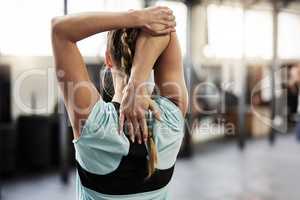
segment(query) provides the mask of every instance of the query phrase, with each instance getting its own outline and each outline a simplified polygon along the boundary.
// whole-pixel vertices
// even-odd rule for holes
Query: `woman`
[[[156,7],[135,11],[109,13],[105,12],[85,13],[56,18],[52,22],[52,40],[58,80],[74,133],[74,142],[78,172],[77,181],[77,199],[167,199],[168,184],[171,179],[177,154],[179,150],[183,134],[183,125],[187,104],[186,88],[184,82],[180,50],[174,29],[174,17],[169,9],[165,7]],[[105,103],[90,80],[82,57],[76,45],[77,41],[103,31],[109,31],[105,63],[112,71],[115,93],[111,103]],[[152,101],[146,90],[145,84],[155,63],[155,81],[159,95]],[[148,128],[143,116],[138,118],[148,109],[159,112],[158,121],[148,117],[150,121]],[[127,129],[123,128],[123,119],[128,120]],[[120,103],[122,108],[119,121],[118,114]],[[140,141],[143,135],[144,141]]]

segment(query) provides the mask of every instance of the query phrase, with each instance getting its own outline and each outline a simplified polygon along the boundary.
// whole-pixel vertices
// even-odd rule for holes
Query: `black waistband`
[[[111,173],[104,175],[100,175],[91,173],[82,168],[78,162],[77,167],[80,180],[82,185],[87,188],[92,190],[103,194],[114,195],[123,195],[140,193],[152,191],[160,189],[167,185],[170,181],[174,170],[174,166],[168,169],[162,170],[158,170],[148,179],[144,179],[147,175],[147,170],[146,172],[147,167],[143,161],[139,160],[130,160],[126,159],[122,159],[121,163],[118,169]],[[132,163],[128,165],[128,161]],[[131,164],[135,163],[134,166]]]

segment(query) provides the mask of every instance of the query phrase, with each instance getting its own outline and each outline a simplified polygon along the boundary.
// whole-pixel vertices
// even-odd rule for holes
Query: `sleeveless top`
[[[168,193],[168,185],[171,179],[173,172],[177,155],[179,151],[183,136],[184,119],[180,110],[175,104],[166,98],[162,97],[157,97],[155,101],[161,113],[161,121],[153,120],[152,128],[154,141],[157,148],[158,158],[157,171],[147,180],[147,162],[148,156],[147,149],[147,145],[143,144],[131,143],[126,133],[118,134],[118,118],[119,104],[114,102],[106,103],[101,99],[95,104],[82,129],[80,138],[73,141],[76,152],[77,176],[77,199],[82,200],[126,199],[130,200],[139,199],[146,199],[164,200],[169,198]]]

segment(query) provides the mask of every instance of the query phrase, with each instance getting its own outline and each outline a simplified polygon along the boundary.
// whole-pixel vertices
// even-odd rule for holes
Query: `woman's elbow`
[[[54,17],[53,19],[52,17],[51,24],[51,30],[52,36],[58,36],[63,35],[64,30],[63,17]]]
[[[168,97],[168,99],[169,99],[176,105],[177,105],[182,112],[184,116],[185,116],[188,110],[188,95],[187,91],[184,91],[184,94],[180,94],[172,96],[173,97]]]

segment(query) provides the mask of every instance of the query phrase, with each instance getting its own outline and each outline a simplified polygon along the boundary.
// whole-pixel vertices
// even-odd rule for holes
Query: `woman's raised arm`
[[[187,109],[187,91],[184,79],[182,59],[180,49],[179,43],[177,39],[176,33],[172,33],[164,36],[155,37],[142,32],[137,41],[135,54],[129,82],[124,94],[121,105],[120,124],[121,131],[125,120],[126,119],[128,121],[129,131],[132,140],[137,139],[140,144],[143,139],[146,143],[148,135],[148,131],[145,116],[145,110],[149,109],[157,113],[153,102],[147,93],[146,87],[147,83],[146,83],[155,64],[154,75],[155,83],[159,91],[159,95],[164,96],[171,100],[179,107],[183,114],[185,114]],[[134,101],[130,101],[134,95],[135,95]]]
[[[159,95],[167,97],[169,99],[178,106],[184,115],[186,114],[188,105],[188,94],[185,82],[183,64],[180,46],[176,33],[171,33],[169,42],[167,48],[163,51],[158,60],[154,71],[154,75],[155,83],[159,90]]]
[[[52,21],[52,41],[55,63],[57,78],[64,97],[64,100],[73,129],[75,138],[79,138],[80,122],[81,120],[85,120],[96,102],[101,98],[99,94],[89,78],[87,70],[84,61],[76,44],[77,41],[81,40],[97,33],[122,28],[135,27],[146,28],[154,34],[164,34],[172,31],[173,22],[172,13],[167,7],[154,7],[137,11],[119,12],[94,12],[77,14],[54,18]],[[162,30],[158,30],[152,27],[157,23],[168,25]]]

